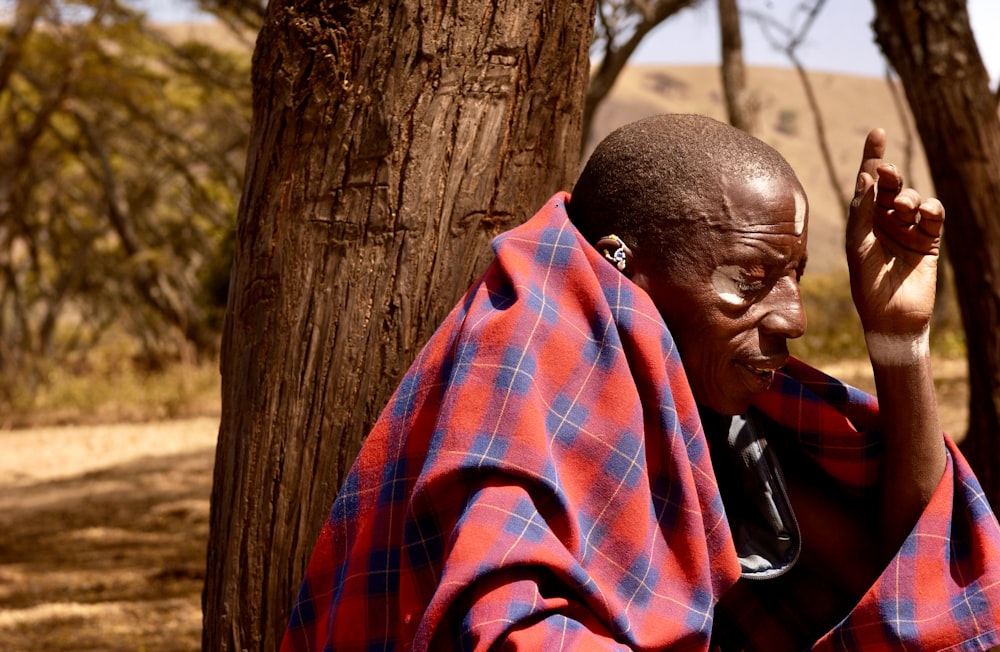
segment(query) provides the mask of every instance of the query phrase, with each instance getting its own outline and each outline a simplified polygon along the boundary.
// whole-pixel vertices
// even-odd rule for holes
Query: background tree
[[[718,10],[720,29],[721,55],[721,78],[729,124],[748,133],[753,132],[755,118],[753,100],[746,83],[740,15],[737,0],[718,0]]]
[[[969,431],[962,445],[993,505],[1000,506],[1000,282],[1000,220],[996,217],[1000,199],[1000,128],[996,99],[972,32],[965,0],[875,0],[876,16],[874,27],[878,42],[901,79],[925,151],[937,193],[947,209],[946,239],[966,337],[969,390]]]
[[[254,109],[245,191],[239,210],[236,253],[222,350],[223,408],[214,479],[204,612],[204,649],[275,649],[318,530],[361,441],[417,350],[487,262],[491,237],[529,217],[555,189],[566,188],[575,176],[594,7],[592,2],[481,3],[468,1],[433,4],[410,2],[330,3],[271,0],[258,42],[253,65]]]

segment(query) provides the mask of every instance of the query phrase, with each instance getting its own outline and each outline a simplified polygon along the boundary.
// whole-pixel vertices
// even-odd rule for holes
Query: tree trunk
[[[275,650],[317,534],[361,441],[418,349],[490,258],[488,243],[494,235],[528,218],[555,190],[568,188],[576,170],[594,4],[540,0],[510,3],[389,1],[306,2],[271,0],[253,59],[254,116],[222,351],[222,417],[215,465],[205,592],[203,645],[206,650]]]
[[[753,110],[750,103],[746,81],[740,18],[737,0],[718,0],[718,7],[721,47],[721,76],[729,124],[748,133],[753,133],[754,121]]]
[[[970,395],[969,428],[963,447],[993,506],[1000,507],[1000,292],[1000,221],[997,217],[1000,196],[1000,121],[988,77],[974,39],[964,0],[874,0],[877,14],[874,26],[878,41],[899,75],[925,149],[936,190],[946,209],[946,238],[967,341]]]

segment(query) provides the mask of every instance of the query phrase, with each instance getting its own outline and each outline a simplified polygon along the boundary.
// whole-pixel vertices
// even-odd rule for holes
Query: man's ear
[[[634,255],[628,246],[617,235],[611,234],[599,239],[594,247],[610,262],[620,271],[627,276],[631,276],[634,264]]]

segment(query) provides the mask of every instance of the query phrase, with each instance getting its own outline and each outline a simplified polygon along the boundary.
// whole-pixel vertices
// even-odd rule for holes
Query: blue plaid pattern
[[[736,582],[740,571],[695,404],[671,337],[651,301],[581,238],[565,217],[566,194],[559,193],[530,221],[495,240],[496,260],[423,349],[365,443],[319,537],[283,643],[283,650],[487,649],[496,646],[543,650],[572,649],[708,649],[716,602]],[[890,568],[898,585],[880,581],[849,618],[817,644],[817,649],[904,649],[935,649],[996,643],[1000,574],[996,554],[999,528],[967,466],[953,448],[948,478],[915,532],[921,544],[913,554],[907,544]],[[866,492],[877,482],[879,440],[866,434],[878,416],[872,399],[796,363],[758,407],[780,423],[802,426],[801,442],[839,482]],[[956,519],[968,525],[960,546],[949,543]],[[929,574],[938,583],[929,602],[921,589]]]

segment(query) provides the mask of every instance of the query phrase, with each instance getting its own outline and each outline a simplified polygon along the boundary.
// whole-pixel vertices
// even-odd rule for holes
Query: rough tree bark
[[[746,83],[740,15],[737,0],[718,0],[718,8],[721,48],[721,65],[720,70],[729,124],[748,133],[754,133],[754,113]]]
[[[874,26],[878,42],[900,77],[926,154],[937,193],[947,209],[945,235],[967,342],[970,396],[969,431],[962,446],[994,507],[1000,509],[1000,219],[996,216],[1000,200],[1000,121],[988,77],[971,29],[965,0],[874,0],[876,15]]]
[[[222,416],[215,468],[204,606],[204,650],[274,650],[314,540],[362,439],[417,350],[490,258],[488,243],[494,235],[526,219],[553,191],[570,186],[576,171],[594,4],[543,0],[508,2],[385,0],[372,2],[271,0],[253,59],[254,117],[222,352]]]

